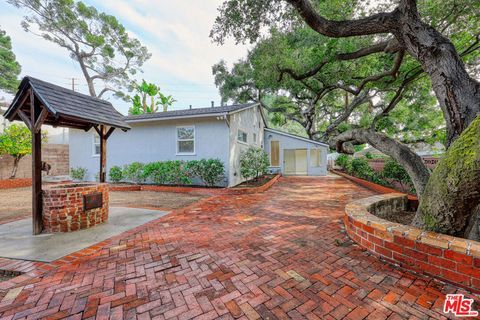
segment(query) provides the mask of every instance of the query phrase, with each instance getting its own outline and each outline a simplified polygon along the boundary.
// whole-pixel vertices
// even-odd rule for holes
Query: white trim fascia
[[[264,128],[264,130],[286,136],[296,139],[301,140],[314,144],[320,145],[328,148],[329,146],[329,145],[324,143],[313,140],[306,138],[297,136],[281,131],[273,129],[268,128]]]

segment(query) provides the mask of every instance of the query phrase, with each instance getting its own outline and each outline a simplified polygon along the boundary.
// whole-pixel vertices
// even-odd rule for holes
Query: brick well
[[[59,232],[69,232],[89,228],[102,223],[108,220],[108,211],[109,193],[108,184],[102,183],[79,183],[73,184],[69,184],[55,185],[44,188],[43,193],[43,217],[44,232],[50,233]],[[102,193],[102,207],[89,210],[84,210],[84,195],[94,194],[97,193]]]

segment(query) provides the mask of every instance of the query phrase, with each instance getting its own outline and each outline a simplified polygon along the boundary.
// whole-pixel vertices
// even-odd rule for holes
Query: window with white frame
[[[93,143],[92,148],[92,155],[95,156],[99,156],[100,154],[100,138],[98,134],[96,133],[93,134],[93,140],[92,138]]]
[[[177,127],[177,154],[190,154],[190,155],[195,153],[195,127],[193,126],[186,126],[182,127]]]
[[[238,131],[237,140],[240,142],[247,143],[247,133],[239,129]]]
[[[310,149],[310,157],[311,167],[320,167],[321,165],[321,150],[317,148],[314,148]]]

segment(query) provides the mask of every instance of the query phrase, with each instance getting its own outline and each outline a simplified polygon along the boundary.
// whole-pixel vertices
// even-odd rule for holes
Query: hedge
[[[198,178],[207,186],[213,186],[222,181],[225,176],[224,164],[218,159],[203,159],[199,160],[183,161],[175,160],[151,162],[145,164],[136,162],[126,165],[122,168],[115,166],[110,169],[109,177],[112,182],[118,182],[123,181],[137,183],[142,183],[149,182],[161,185],[167,184],[176,185],[192,185],[193,179]]]

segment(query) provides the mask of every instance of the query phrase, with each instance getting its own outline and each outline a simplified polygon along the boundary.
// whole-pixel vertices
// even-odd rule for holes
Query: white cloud
[[[149,81],[161,84],[166,93],[173,94],[178,101],[176,105],[177,109],[192,104],[196,106],[208,106],[210,100],[219,101],[218,93],[214,85],[210,67],[221,59],[233,62],[247,54],[247,46],[236,46],[231,42],[221,46],[214,44],[208,36],[217,13],[217,8],[223,0],[183,0],[179,1],[163,0],[85,0],[85,2],[117,17],[126,27],[129,32],[147,46],[152,54],[152,58],[144,65],[144,74],[139,76]],[[63,85],[68,87],[69,76],[83,79],[79,69],[62,48],[23,31],[20,25],[23,12],[4,3],[0,4],[0,26],[12,37],[15,51],[23,69],[22,74],[27,74]],[[129,105],[116,101],[122,112],[126,112]],[[79,88],[85,91],[86,87],[81,82]]]

